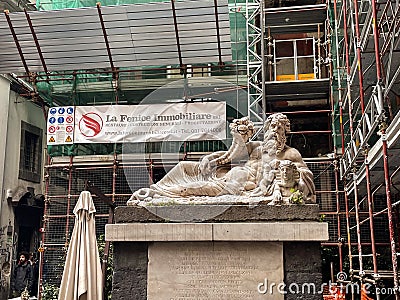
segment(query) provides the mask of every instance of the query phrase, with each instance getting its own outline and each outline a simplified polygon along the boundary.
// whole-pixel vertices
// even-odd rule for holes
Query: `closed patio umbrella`
[[[80,195],[76,205],[73,211],[75,215],[75,222],[68,250],[62,278],[58,300],[102,300],[103,295],[102,284],[102,273],[98,250],[96,237],[94,213],[96,212],[90,192],[84,190]]]

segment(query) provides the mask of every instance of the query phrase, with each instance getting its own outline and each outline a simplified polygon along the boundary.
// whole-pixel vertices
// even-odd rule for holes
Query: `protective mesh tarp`
[[[115,103],[116,98],[129,104],[135,104],[145,97],[151,92],[151,88],[156,89],[171,81],[183,78],[178,65],[167,66],[158,64],[156,59],[150,67],[120,68],[118,77],[119,85],[119,91],[115,92],[115,83],[113,74],[102,69],[86,70],[71,72],[53,72],[49,82],[44,74],[39,74],[37,85],[40,96],[51,105],[77,105]],[[196,65],[193,76],[205,76],[201,73],[211,70],[211,76],[228,76],[230,82],[240,85],[247,85],[246,70],[246,36],[245,1],[235,1],[228,1],[232,57],[232,61],[224,61],[224,68],[220,68],[216,62],[205,64]],[[87,7],[95,7],[97,1],[91,0],[37,0],[37,9],[42,11]],[[162,2],[167,1],[125,0],[103,0],[101,6]],[[135,88],[135,97],[132,97],[130,90],[138,84],[144,88]]]

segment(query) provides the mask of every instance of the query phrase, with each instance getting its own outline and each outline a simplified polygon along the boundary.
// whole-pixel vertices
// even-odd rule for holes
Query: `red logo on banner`
[[[93,137],[97,135],[101,132],[103,126],[103,122],[102,118],[96,113],[90,112],[84,115],[83,115],[79,122],[79,129],[82,134],[86,137]]]
[[[69,116],[66,118],[67,123],[72,123],[73,121],[73,117]]]

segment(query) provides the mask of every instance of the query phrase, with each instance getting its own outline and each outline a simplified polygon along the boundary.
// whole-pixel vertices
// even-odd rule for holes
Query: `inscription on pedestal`
[[[276,286],[272,293],[260,294],[258,287],[260,283],[282,283],[284,279],[283,270],[283,256],[282,243],[274,242],[254,242],[250,243],[244,242],[170,242],[168,243],[156,243],[149,245],[148,284],[148,300],[235,300],[284,299],[283,294],[278,293]]]

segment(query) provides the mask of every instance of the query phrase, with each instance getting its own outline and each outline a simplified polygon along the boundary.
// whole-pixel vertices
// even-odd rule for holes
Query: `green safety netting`
[[[36,5],[38,10],[52,10],[69,8],[90,7],[96,6],[96,3],[100,2],[104,6],[114,5],[135,4],[147,3],[156,2],[168,2],[171,0],[104,0],[100,1],[92,0],[36,0]],[[246,0],[237,1],[228,1],[231,3],[246,3]]]
[[[135,4],[155,2],[169,2],[169,0],[111,0],[104,0],[100,1],[92,0],[37,0],[36,5],[38,10],[53,10],[69,8],[92,7],[96,6],[96,3],[100,2],[102,6],[117,5],[131,4]]]
[[[335,25],[334,10],[334,6],[333,2],[329,2],[328,16],[331,29],[331,40],[330,42],[331,46],[330,51],[331,55],[332,63],[334,67],[332,75],[333,79],[331,83],[331,91],[333,99],[335,99],[334,103],[332,121],[332,128],[333,140],[334,146],[338,149],[342,148],[341,131],[341,121],[347,123],[348,115],[343,116],[342,121],[340,118],[339,93],[339,80],[340,82],[340,86],[346,86],[346,77],[344,76],[345,70],[335,68],[337,65],[337,54],[336,43],[340,42],[343,37],[343,33],[339,29],[338,33],[338,37],[339,41],[337,41],[335,32],[334,31]]]

